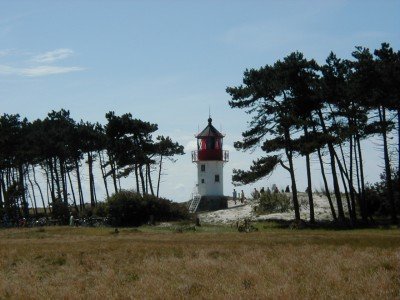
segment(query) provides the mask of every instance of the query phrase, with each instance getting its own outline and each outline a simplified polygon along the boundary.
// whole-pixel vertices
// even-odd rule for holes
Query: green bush
[[[366,206],[368,211],[366,212],[370,215],[389,216],[391,212],[391,208],[388,196],[387,184],[386,181],[385,174],[380,174],[380,181],[373,184],[368,183],[366,184],[365,193]],[[394,195],[395,206],[398,210],[400,206],[400,201],[398,195],[400,192],[398,182],[398,178],[399,174],[397,170],[392,170],[392,184]]]
[[[55,219],[59,220],[62,225],[64,225],[68,224],[69,216],[70,218],[70,213],[68,205],[64,203],[61,199],[55,199],[52,204],[52,208],[51,215],[53,219]]]
[[[270,193],[266,192],[268,193],[262,193],[260,197],[259,204],[257,208],[257,212],[260,213],[277,213],[286,212],[290,210],[291,208],[291,204],[290,199],[286,194],[282,193]]]
[[[96,205],[96,206],[93,211],[93,215],[97,217],[107,217],[108,211],[107,203],[105,202],[98,202]]]
[[[174,221],[188,218],[188,213],[186,208],[181,204],[172,202],[166,199],[158,199],[154,196],[146,195],[143,197],[139,194],[132,191],[121,191],[108,198],[106,202],[106,210],[113,226],[139,226],[150,221],[150,216],[153,216],[154,221]]]

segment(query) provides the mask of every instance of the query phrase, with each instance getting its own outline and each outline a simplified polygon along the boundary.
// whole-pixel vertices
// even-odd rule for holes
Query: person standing
[[[244,191],[242,189],[241,192],[241,198],[240,196],[241,200],[242,205],[243,204],[245,199]]]
[[[74,217],[72,213],[71,212],[69,220],[69,224],[70,226],[74,226]]]
[[[260,197],[260,193],[255,187],[253,193],[253,198],[255,199],[259,199]]]
[[[237,202],[237,193],[235,189],[233,191],[233,200],[236,206]]]

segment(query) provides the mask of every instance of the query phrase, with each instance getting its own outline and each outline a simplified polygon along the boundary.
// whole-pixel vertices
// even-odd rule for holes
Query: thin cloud
[[[37,77],[50,75],[70,73],[85,70],[81,67],[70,67],[48,66],[41,66],[25,68],[16,68],[4,65],[0,65],[0,75],[17,75],[27,77]]]
[[[4,65],[0,65],[0,74],[3,75],[9,75],[16,74],[16,68],[15,68],[8,66]]]
[[[32,57],[27,61],[25,60],[20,62],[18,65],[7,63],[0,65],[0,75],[10,75],[26,77],[38,77],[51,75],[62,74],[81,71],[85,70],[85,68],[77,66],[57,66],[52,64],[55,62],[67,58],[74,54],[73,50],[65,48],[61,48],[55,50],[46,52],[36,56]],[[29,53],[12,51],[8,49],[3,49],[5,50],[0,50],[0,57],[7,56],[11,54],[15,54],[21,56],[32,55]]]
[[[30,77],[34,77],[50,75],[68,73],[85,70],[81,67],[68,67],[48,66],[39,66],[37,67],[36,67],[21,69],[21,75]]]
[[[41,54],[34,57],[33,57],[32,61],[40,63],[50,63],[67,58],[74,54],[74,51],[70,49],[64,48],[60,48],[62,49],[58,49]]]
[[[0,57],[6,56],[10,54],[10,50],[0,50]]]

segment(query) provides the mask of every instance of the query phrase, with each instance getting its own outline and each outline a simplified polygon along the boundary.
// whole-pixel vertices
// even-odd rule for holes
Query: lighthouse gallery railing
[[[205,161],[215,160],[219,160],[224,162],[228,162],[229,160],[229,151],[227,150],[216,150],[218,149],[213,150],[207,149],[209,150],[198,150],[192,151],[192,162]]]

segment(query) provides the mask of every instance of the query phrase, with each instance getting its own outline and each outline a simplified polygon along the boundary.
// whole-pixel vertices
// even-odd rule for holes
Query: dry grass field
[[[203,227],[199,231],[178,233],[167,229],[121,229],[117,235],[109,228],[85,228],[48,227],[40,229],[0,229],[0,299],[125,299],[134,298],[179,299],[184,298],[241,299],[310,299],[321,298],[344,299],[400,299],[400,234],[398,229],[382,230],[361,230],[347,231],[266,229],[252,233],[238,233],[229,228]]]

